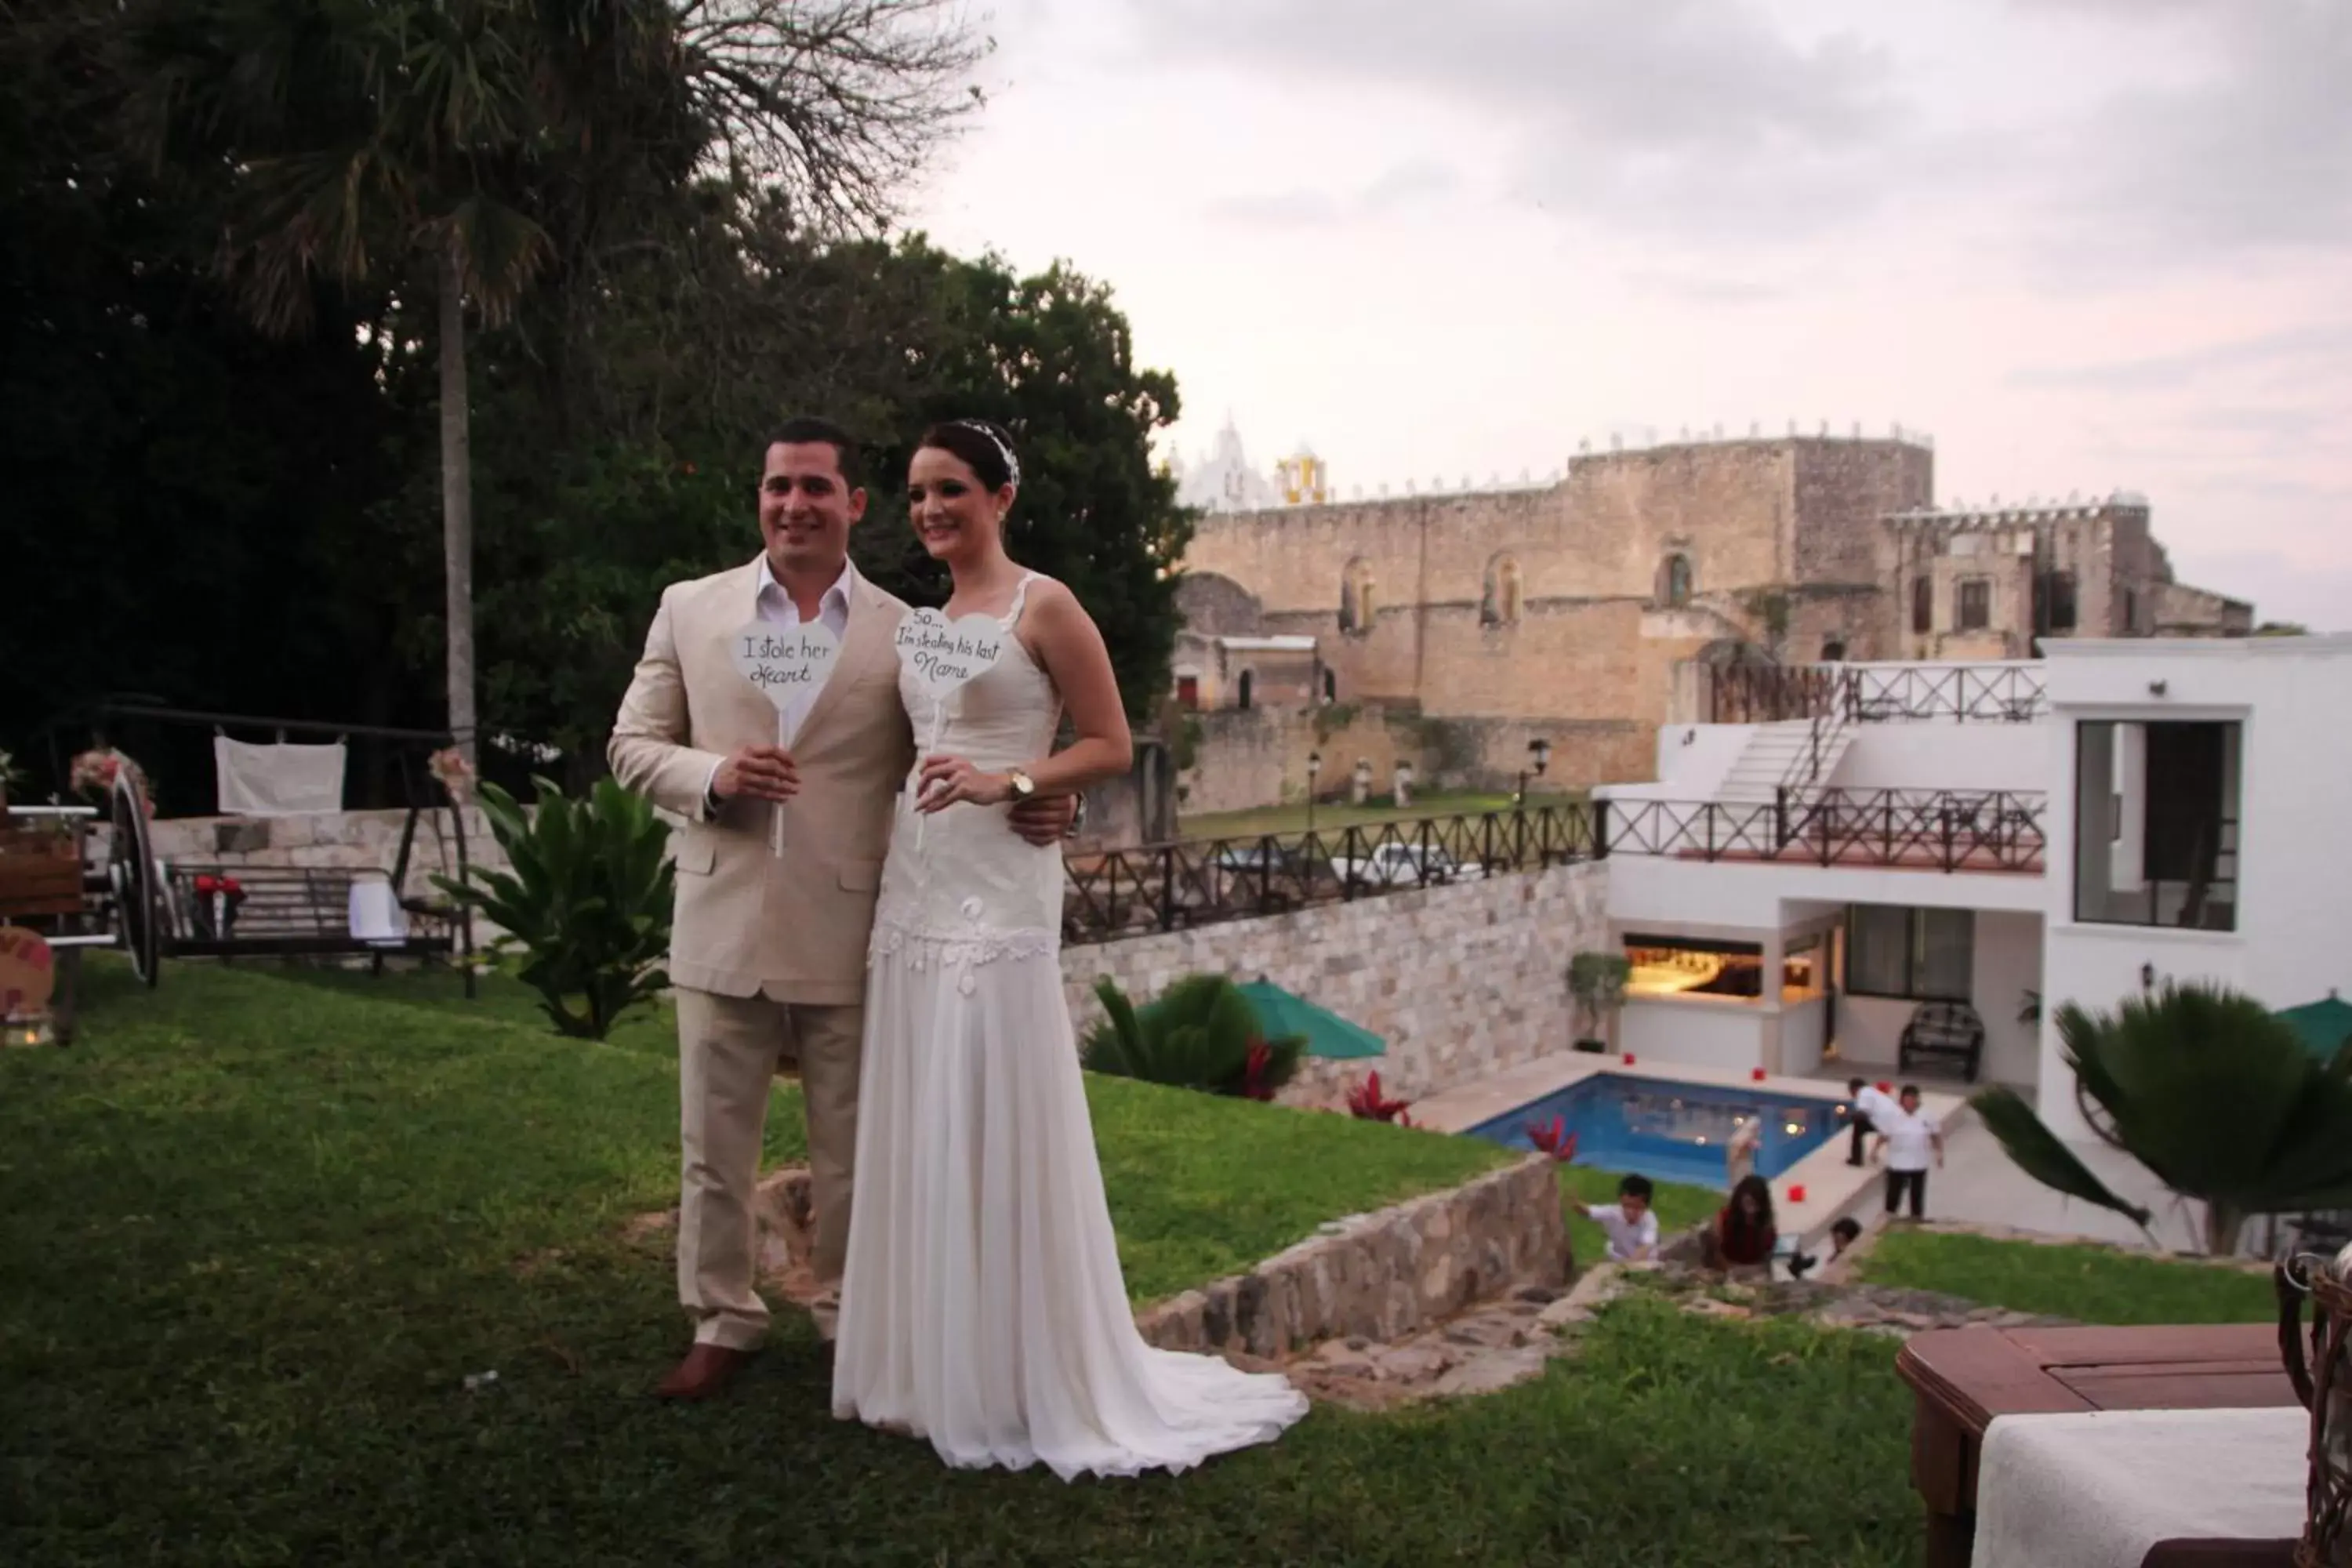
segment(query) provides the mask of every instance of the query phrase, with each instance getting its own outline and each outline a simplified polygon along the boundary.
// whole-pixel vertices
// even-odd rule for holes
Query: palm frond
[[[2041,1120],[2018,1094],[2003,1086],[1981,1090],[1970,1102],[2015,1165],[2037,1181],[2057,1191],[2124,1215],[2145,1228],[2151,1212],[2124,1199],[2108,1188]]]

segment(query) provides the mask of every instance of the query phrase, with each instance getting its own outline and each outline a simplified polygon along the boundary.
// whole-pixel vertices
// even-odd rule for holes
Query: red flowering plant
[[[68,786],[77,793],[101,803],[111,795],[119,778],[127,777],[136,788],[147,816],[152,818],[155,807],[144,774],[136,763],[114,748],[94,748],[76,755],[69,767]]]
[[[1358,1119],[1385,1121],[1409,1127],[1412,1125],[1406,1112],[1410,1102],[1402,1100],[1388,1100],[1382,1094],[1379,1072],[1375,1069],[1369,1073],[1365,1080],[1350,1089],[1348,1095],[1348,1104],[1350,1113]]]
[[[1558,1163],[1568,1163],[1574,1160],[1579,1136],[1566,1129],[1564,1117],[1556,1115],[1548,1126],[1539,1122],[1531,1122],[1525,1128],[1532,1148],[1549,1155]]]
[[[427,770],[457,805],[467,804],[472,797],[478,775],[458,747],[452,746],[435,752],[427,760]]]
[[[230,875],[205,873],[194,878],[193,885],[197,900],[195,916],[199,925],[208,935],[226,938],[234,923],[237,910],[247,896],[239,881]]]

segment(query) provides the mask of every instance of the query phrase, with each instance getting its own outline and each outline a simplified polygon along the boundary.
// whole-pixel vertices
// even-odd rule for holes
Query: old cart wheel
[[[160,980],[162,901],[143,793],[126,771],[119,773],[109,803],[113,843],[109,874],[115,905],[118,944],[129,956],[138,976],[152,989]]]
[[[2108,1146],[2120,1150],[2124,1147],[2110,1114],[2085,1089],[2078,1075],[2074,1084],[2074,1093],[2079,1111],[2087,1126]]]

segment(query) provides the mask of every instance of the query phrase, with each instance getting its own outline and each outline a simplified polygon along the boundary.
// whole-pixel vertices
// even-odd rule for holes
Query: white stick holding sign
[[[794,705],[813,697],[824,685],[838,652],[838,640],[821,621],[789,627],[755,621],[733,633],[730,647],[738,670],[767,697],[777,711],[778,746],[789,746],[793,737],[790,713]],[[783,805],[778,802],[772,808],[772,854],[781,857],[782,847]]]
[[[1010,634],[1002,618],[979,615],[964,616],[950,622],[940,611],[927,607],[909,611],[898,625],[896,639],[900,662],[933,701],[933,716],[923,755],[935,753],[949,704],[961,687],[996,665]],[[917,848],[920,850],[929,817],[918,824]]]

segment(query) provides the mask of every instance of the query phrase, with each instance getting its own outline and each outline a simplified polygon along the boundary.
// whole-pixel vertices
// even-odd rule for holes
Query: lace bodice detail
[[[926,817],[913,810],[913,773],[900,795],[880,891],[868,962],[896,961],[921,969],[935,963],[959,972],[959,990],[971,994],[972,967],[1009,957],[1051,957],[1058,952],[1063,870],[1059,848],[1033,847],[1011,829],[1008,807],[960,804]],[[932,753],[961,756],[984,771],[1001,772],[1042,759],[1049,752],[1060,720],[1061,701],[1050,679],[1015,634],[1034,574],[1024,578],[1001,624],[1006,635],[1003,650],[992,667],[938,700],[903,667],[898,688],[912,726],[919,760]]]

